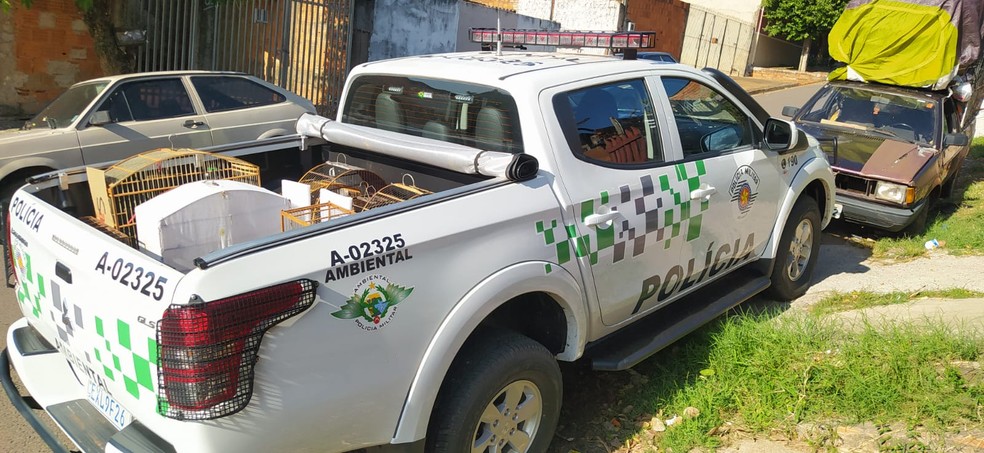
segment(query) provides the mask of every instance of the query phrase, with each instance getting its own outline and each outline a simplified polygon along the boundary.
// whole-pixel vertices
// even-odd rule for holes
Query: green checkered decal
[[[640,187],[634,191],[627,185],[619,187],[619,193],[613,196],[606,191],[600,193],[598,198],[583,201],[575,207],[578,220],[582,225],[587,216],[616,209],[625,217],[624,221],[610,225],[606,228],[598,226],[582,229],[589,234],[579,235],[576,224],[561,225],[558,219],[537,222],[535,226],[537,234],[542,235],[545,245],[554,248],[557,264],[564,265],[574,256],[580,258],[587,257],[590,265],[600,264],[599,252],[613,247],[612,263],[616,263],[624,259],[627,253],[637,256],[644,252],[647,238],[655,237],[656,242],[668,250],[674,238],[683,238],[686,242],[696,239],[701,235],[702,216],[709,206],[709,201],[694,202],[690,200],[690,192],[699,188],[706,171],[703,161],[676,164],[671,174],[659,175],[658,186],[649,174],[640,178]],[[545,264],[545,272],[550,273],[552,268],[551,264]]]
[[[20,272],[21,277],[16,293],[17,300],[21,304],[30,304],[31,308],[31,314],[36,318],[40,319],[41,313],[41,301],[47,299],[47,294],[44,275],[35,272],[32,268],[31,257],[29,254],[21,252],[18,247],[14,247],[15,251],[14,264]]]
[[[112,331],[108,331],[107,326],[102,318],[96,317],[95,322],[96,332],[102,340],[93,350],[96,360],[101,366],[103,373],[108,380],[113,381],[121,379],[128,393],[136,399],[140,399],[143,394],[156,400],[157,394],[154,387],[153,372],[151,366],[156,367],[158,350],[156,340],[152,338],[137,339],[137,344],[133,343],[130,325],[122,320],[117,320]]]

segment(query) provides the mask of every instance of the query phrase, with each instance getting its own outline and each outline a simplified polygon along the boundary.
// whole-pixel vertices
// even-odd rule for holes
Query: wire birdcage
[[[431,192],[416,186],[412,176],[406,173],[403,178],[403,183],[393,183],[385,186],[371,194],[355,198],[354,206],[360,211],[373,209],[379,207],[391,204],[416,198],[420,196],[430,194]]]
[[[98,219],[106,225],[119,231],[129,239],[126,243],[136,247],[136,224],[134,216],[136,206],[158,195],[183,184],[204,180],[232,180],[259,186],[260,178],[258,166],[240,159],[192,149],[171,149],[163,148],[137,154],[121,161],[101,172],[101,176],[95,180],[91,176],[96,169],[90,169],[90,186]]]
[[[318,197],[320,189],[325,189],[354,198],[367,195],[371,192],[372,188],[381,187],[386,184],[385,180],[377,174],[369,170],[342,162],[325,162],[311,169],[300,178],[299,182],[310,185],[314,203],[321,201]]]
[[[354,211],[338,206],[330,202],[326,202],[308,206],[283,210],[281,214],[282,231],[287,231],[298,228],[309,226],[315,223],[323,222],[346,215],[355,213]]]

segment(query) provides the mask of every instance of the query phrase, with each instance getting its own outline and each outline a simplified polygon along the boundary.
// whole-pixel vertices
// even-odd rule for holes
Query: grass
[[[943,248],[949,253],[956,255],[984,253],[984,186],[984,137],[979,137],[974,139],[970,152],[963,165],[955,192],[963,195],[955,197],[956,202],[941,201],[939,214],[923,234],[911,237],[884,237],[876,240],[872,252],[873,258],[892,259],[909,259],[926,254],[924,243],[928,240],[934,238],[945,244]]]
[[[984,351],[984,338],[948,330],[942,326],[924,327],[896,325],[877,330],[870,326],[860,331],[846,331],[828,317],[800,312],[776,317],[765,314],[747,314],[727,317],[692,334],[689,338],[637,366],[633,375],[608,406],[595,415],[594,431],[578,426],[578,439],[592,439],[605,447],[597,451],[591,443],[560,446],[561,451],[680,452],[718,447],[729,432],[762,437],[779,434],[786,438],[796,437],[797,426],[827,427],[805,440],[818,450],[831,449],[836,425],[869,421],[881,426],[900,425],[943,433],[961,426],[983,424],[984,387],[968,384],[953,363],[980,359]],[[690,414],[661,431],[659,421]]]
[[[960,288],[940,290],[922,290],[914,292],[906,292],[876,293],[862,290],[842,293],[836,292],[822,299],[810,307],[811,311],[818,314],[824,314],[841,311],[860,309],[876,306],[902,304],[920,298],[963,299],[984,297],[984,293]]]

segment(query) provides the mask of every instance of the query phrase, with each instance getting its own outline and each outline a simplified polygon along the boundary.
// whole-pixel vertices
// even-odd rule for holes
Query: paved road
[[[813,84],[790,88],[754,95],[753,96],[772,116],[783,118],[781,115],[782,108],[787,105],[801,107],[822,85],[822,83]]]

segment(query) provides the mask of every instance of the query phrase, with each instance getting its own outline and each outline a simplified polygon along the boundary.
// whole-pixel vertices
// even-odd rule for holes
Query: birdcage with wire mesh
[[[127,244],[136,247],[136,225],[134,214],[136,206],[154,197],[183,184],[204,180],[232,180],[259,186],[260,182],[259,167],[244,160],[192,149],[172,149],[162,148],[134,155],[103,170],[90,167],[87,171],[97,221],[121,233],[128,238]]]
[[[389,184],[370,194],[356,198],[353,204],[357,210],[361,211],[373,209],[391,204],[416,198],[420,196],[433,193],[429,191],[416,186],[412,176],[405,173],[402,183],[395,183]]]
[[[377,174],[369,170],[342,162],[325,162],[311,169],[300,178],[299,182],[304,183],[310,186],[314,202],[325,201],[318,198],[321,189],[329,190],[350,197],[366,196],[375,188],[383,187],[386,183],[384,179]]]
[[[281,211],[281,221],[282,231],[287,231],[312,225],[312,224],[324,222],[346,215],[355,213],[353,211],[329,202],[296,208],[289,209]]]

